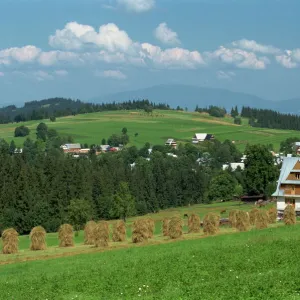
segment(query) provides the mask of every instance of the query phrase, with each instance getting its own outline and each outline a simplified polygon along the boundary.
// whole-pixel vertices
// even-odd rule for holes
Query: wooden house
[[[64,153],[80,153],[81,149],[81,145],[79,144],[64,144],[66,145],[62,145],[61,148],[63,149]]]
[[[300,215],[300,157],[284,157],[280,174],[276,190],[272,196],[276,198],[277,202],[277,212],[279,217],[283,215],[283,211],[288,204],[293,205],[295,208],[297,215]]]

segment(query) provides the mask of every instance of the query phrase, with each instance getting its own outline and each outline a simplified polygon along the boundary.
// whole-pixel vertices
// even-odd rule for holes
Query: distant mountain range
[[[172,107],[186,107],[191,110],[195,110],[196,104],[200,107],[206,107],[210,105],[214,105],[224,107],[229,110],[236,105],[240,108],[243,106],[247,106],[255,108],[271,109],[285,113],[289,113],[300,114],[300,98],[277,101],[271,101],[249,94],[231,91],[224,89],[211,88],[185,85],[175,84],[171,84],[169,85],[159,85],[147,88],[136,90],[121,92],[91,99],[88,100],[95,103],[106,102],[110,102],[114,101],[119,102],[130,100],[145,99],[155,102],[167,103]]]

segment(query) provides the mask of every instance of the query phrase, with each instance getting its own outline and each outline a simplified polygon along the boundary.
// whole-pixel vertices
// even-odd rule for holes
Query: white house
[[[245,168],[245,164],[243,163],[231,163],[229,164],[225,164],[223,166],[223,170],[225,170],[229,168],[229,165],[230,165],[231,169],[234,171],[239,167],[242,169],[240,170],[244,170]]]
[[[206,141],[206,140],[210,141],[208,140],[213,140],[214,138],[215,137],[211,134],[203,133],[196,133],[192,139],[192,143],[197,144],[200,142]]]
[[[277,212],[279,217],[283,215],[283,211],[288,204],[293,205],[295,208],[297,215],[300,215],[300,157],[284,157],[276,191],[271,195],[276,198],[277,202]]]
[[[177,148],[177,142],[173,139],[168,139],[165,144],[166,146],[170,146],[175,149]]]

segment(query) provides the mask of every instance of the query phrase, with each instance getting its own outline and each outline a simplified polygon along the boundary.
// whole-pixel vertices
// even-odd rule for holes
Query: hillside
[[[271,101],[263,99],[254,95],[230,91],[231,90],[203,87],[175,84],[171,84],[167,85],[159,85],[147,88],[137,90],[127,91],[93,98],[89,100],[96,103],[111,101],[125,101],[135,99],[148,99],[155,102],[167,103],[172,107],[180,106],[181,107],[188,107],[191,111],[198,105],[200,107],[207,107],[210,105],[214,105],[224,107],[229,110],[236,105],[240,108],[243,106],[248,106],[256,108],[260,108],[277,110],[284,113],[296,113],[300,112],[300,99],[294,99],[278,101]]]
[[[273,144],[278,151],[280,142],[289,137],[299,136],[297,131],[265,129],[250,127],[247,119],[243,119],[243,125],[239,126],[233,124],[233,119],[228,117],[221,119],[211,117],[205,114],[175,111],[157,111],[153,112],[153,116],[137,111],[119,111],[94,113],[58,118],[56,122],[44,121],[49,127],[57,130],[61,134],[73,136],[76,142],[83,144],[100,144],[103,138],[107,139],[112,133],[120,133],[123,127],[127,127],[130,138],[130,145],[142,146],[147,142],[154,144],[164,144],[167,138],[174,138],[180,142],[190,142],[192,137],[196,133],[210,133],[214,134],[216,138],[223,142],[225,139],[234,140],[239,149],[243,150],[247,143],[254,144],[254,143]],[[14,131],[16,126],[25,125],[31,129],[30,137],[35,139],[35,129],[40,121],[31,121],[17,124],[5,124],[0,126],[0,136],[8,141],[14,139],[17,145],[21,146],[25,138],[14,138]],[[137,132],[138,136],[134,137]]]

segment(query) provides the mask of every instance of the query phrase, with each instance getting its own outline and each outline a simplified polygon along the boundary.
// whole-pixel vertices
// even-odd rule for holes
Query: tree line
[[[253,127],[257,127],[277,129],[296,130],[300,130],[300,116],[292,114],[286,114],[280,113],[276,111],[265,109],[261,109],[246,107],[242,107],[241,113],[241,117],[249,118],[249,125]]]
[[[68,219],[70,205],[74,202],[81,205],[80,211],[86,210],[91,211],[94,219],[125,219],[129,216],[154,213],[162,209],[200,203],[206,203],[216,200],[230,200],[245,193],[253,194],[267,192],[270,184],[276,181],[277,170],[272,161],[272,157],[266,147],[258,145],[248,147],[249,158],[246,171],[222,170],[222,164],[240,161],[241,155],[234,144],[229,141],[220,142],[216,140],[195,146],[191,144],[179,145],[178,149],[172,149],[163,145],[154,145],[150,154],[150,144],[145,144],[143,148],[128,147],[117,153],[105,153],[97,157],[92,150],[89,155],[77,158],[64,154],[60,147],[69,138],[61,136],[54,130],[41,123],[36,129],[37,140],[33,141],[28,138],[24,143],[22,153],[15,153],[13,141],[10,145],[3,140],[0,141],[0,230],[10,227],[16,228],[18,232],[22,234],[29,233],[34,226],[41,225],[49,232],[55,232],[61,224],[65,223]],[[177,154],[176,158],[169,156],[170,152]]]
[[[54,121],[56,117],[60,117],[81,114],[106,111],[125,110],[143,110],[148,113],[151,113],[153,109],[169,110],[170,108],[168,104],[150,102],[148,99],[120,102],[104,103],[100,104],[90,103],[86,103],[79,100],[75,100],[63,98],[51,98],[46,100],[26,102],[23,107],[17,108],[14,104],[6,107],[0,108],[0,124],[15,122],[23,122],[33,120],[50,119]]]

